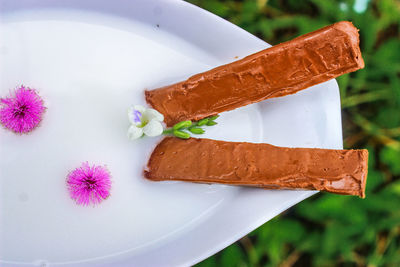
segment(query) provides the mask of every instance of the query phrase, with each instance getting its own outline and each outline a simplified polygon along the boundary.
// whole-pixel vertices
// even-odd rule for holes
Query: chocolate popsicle
[[[299,91],[349,72],[355,71],[364,67],[359,46],[359,36],[358,31],[351,22],[343,21],[323,28],[269,48],[236,61],[193,76],[184,81],[172,85],[149,91],[144,91],[147,103],[164,115],[167,126],[171,126],[176,123],[185,120],[197,120],[223,112],[231,110],[270,98],[293,94]]]
[[[230,142],[192,138],[185,140],[172,137],[166,137],[155,147],[143,176],[153,181],[174,180],[203,183],[215,183],[261,187],[271,189],[305,189],[325,191],[339,194],[354,195],[364,198],[367,175],[368,150],[342,150],[307,148],[291,148],[279,147],[267,144],[262,144],[239,142]]]

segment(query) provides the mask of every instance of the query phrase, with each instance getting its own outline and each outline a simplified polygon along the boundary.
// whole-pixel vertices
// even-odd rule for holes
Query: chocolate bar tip
[[[349,21],[342,21],[335,23],[333,26],[338,30],[342,31],[342,32],[347,34],[350,40],[354,50],[355,61],[356,61],[358,68],[354,69],[356,70],[364,68],[365,66],[364,60],[363,60],[359,44],[360,43],[359,36],[359,29],[355,27],[353,23]]]

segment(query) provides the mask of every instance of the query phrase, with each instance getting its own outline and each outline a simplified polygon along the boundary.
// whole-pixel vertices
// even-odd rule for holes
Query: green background
[[[335,22],[343,20],[351,20],[360,31],[361,48],[366,67],[354,73],[344,75],[338,78],[342,103],[343,131],[345,148],[368,148],[370,155],[367,188],[367,195],[366,199],[322,193],[304,201],[283,214],[270,221],[226,249],[197,265],[198,267],[217,266],[400,266],[400,94],[400,1],[388,0],[373,1],[283,0],[270,1],[262,0],[241,1],[191,0],[190,2],[226,19],[272,44],[277,44]]]

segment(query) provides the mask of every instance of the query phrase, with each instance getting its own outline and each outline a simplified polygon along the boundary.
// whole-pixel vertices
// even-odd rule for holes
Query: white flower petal
[[[156,136],[157,136],[161,135],[163,131],[163,127],[161,123],[161,122],[158,121],[154,119],[148,122],[148,123],[143,129],[144,134],[151,137]]]
[[[127,132],[128,137],[130,140],[134,140],[140,138],[143,134],[143,130],[142,128],[138,128],[136,125],[131,125],[129,129],[128,130],[128,134]]]
[[[154,119],[160,122],[162,122],[164,120],[164,116],[161,113],[154,109],[150,108],[149,108],[145,110],[144,116],[145,116],[148,121],[149,119],[149,121]]]
[[[146,109],[144,106],[139,105],[135,105],[133,106],[134,110],[136,110],[142,113],[142,114],[145,113]]]

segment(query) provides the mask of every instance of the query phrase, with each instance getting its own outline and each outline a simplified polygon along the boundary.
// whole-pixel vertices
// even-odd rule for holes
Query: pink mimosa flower
[[[38,126],[42,119],[43,114],[46,109],[44,105],[43,101],[35,90],[22,86],[14,91],[9,97],[4,98],[0,98],[0,123],[6,128],[18,134],[22,134],[29,133]]]
[[[97,165],[90,166],[88,162],[84,162],[79,168],[77,168],[68,174],[67,181],[67,185],[69,192],[71,198],[75,200],[77,204],[87,206],[91,204],[98,204],[107,198],[110,194],[111,185],[110,174],[105,166],[95,166]]]

